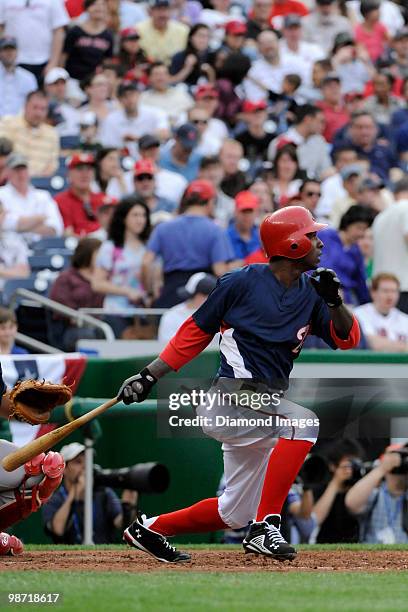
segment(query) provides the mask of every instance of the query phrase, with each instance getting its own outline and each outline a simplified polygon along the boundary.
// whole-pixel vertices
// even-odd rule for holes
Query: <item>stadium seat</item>
[[[32,273],[28,278],[20,278],[10,279],[5,282],[1,295],[1,301],[4,306],[8,306],[13,295],[17,289],[22,288],[44,295],[48,294],[49,287],[51,283],[51,279],[48,279],[42,275]]]
[[[46,269],[56,271],[60,271],[68,267],[70,260],[70,255],[64,255],[60,253],[48,253],[44,254],[36,254],[29,256],[28,261],[32,272],[38,272]]]
[[[60,145],[62,150],[66,149],[70,150],[79,148],[80,141],[79,136],[71,135],[73,136],[62,136],[60,139]]]
[[[49,192],[53,196],[63,191],[67,188],[67,182],[66,177],[59,174],[57,174],[51,177],[33,177],[31,180],[32,185],[36,188],[45,190]]]
[[[39,240],[31,244],[30,247],[34,254],[44,253],[59,252],[63,253],[68,252],[73,252],[77,244],[78,240],[74,236],[68,237],[58,237],[55,236],[51,237],[46,237]]]

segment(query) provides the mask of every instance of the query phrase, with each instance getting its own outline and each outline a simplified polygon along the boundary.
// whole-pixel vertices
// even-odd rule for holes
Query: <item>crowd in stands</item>
[[[164,308],[169,310],[169,329],[200,304],[217,277],[238,266],[266,262],[259,239],[258,227],[264,216],[284,206],[301,205],[330,226],[320,234],[325,245],[321,265],[334,269],[342,282],[344,298],[360,319],[363,335],[362,347],[380,351],[408,351],[408,10],[404,0],[150,0],[141,3],[130,0],[0,0],[0,287],[4,306],[8,306],[10,282],[47,271],[47,259],[60,252],[64,264],[48,274],[50,298],[73,308],[103,308],[116,336],[121,339],[135,321],[129,308]],[[69,320],[53,317],[47,319],[54,345],[72,351],[79,336]],[[158,337],[169,337],[162,319]],[[67,237],[78,243],[76,250],[66,244]]]

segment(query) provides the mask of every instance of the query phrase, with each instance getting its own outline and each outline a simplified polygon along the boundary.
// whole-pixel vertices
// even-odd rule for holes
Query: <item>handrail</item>
[[[10,308],[15,308],[16,296],[24,297],[38,303],[51,310],[74,320],[79,324],[86,323],[101,330],[104,335],[106,340],[111,341],[115,340],[115,335],[110,325],[87,314],[73,309],[48,298],[44,296],[24,288],[18,288],[13,294],[10,301]]]
[[[17,332],[16,336],[16,340],[18,344],[28,347],[30,349],[32,349],[38,353],[53,354],[59,354],[63,352],[51,346],[31,337],[21,333],[22,332]]]

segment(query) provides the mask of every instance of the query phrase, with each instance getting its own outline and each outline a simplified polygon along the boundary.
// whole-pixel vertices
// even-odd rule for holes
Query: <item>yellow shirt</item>
[[[46,124],[43,124],[36,128],[30,127],[22,115],[15,116],[4,116],[0,121],[0,137],[5,137],[11,140],[13,144],[13,152],[24,155],[28,159],[30,175],[34,177],[45,176],[51,176],[57,170],[60,148],[58,131],[55,128]]]
[[[175,53],[185,49],[188,35],[189,29],[185,24],[170,20],[165,31],[160,31],[154,28],[150,18],[137,24],[137,30],[140,35],[140,47],[144,50],[148,57],[156,61],[162,61],[168,64]]]

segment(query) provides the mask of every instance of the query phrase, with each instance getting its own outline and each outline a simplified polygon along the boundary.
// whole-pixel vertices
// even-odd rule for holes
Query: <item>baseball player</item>
[[[172,370],[177,371],[202,351],[218,331],[221,335],[220,340],[221,365],[209,393],[241,393],[246,390],[270,393],[271,401],[268,413],[284,418],[284,425],[258,427],[249,424],[241,428],[217,427],[215,418],[202,428],[206,434],[222,442],[226,487],[222,496],[203,500],[188,508],[148,518],[141,514],[124,532],[124,541],[164,562],[181,562],[190,560],[188,553],[179,551],[168,542],[167,537],[182,534],[241,528],[251,523],[243,544],[245,551],[281,560],[293,560],[297,551],[285,541],[280,531],[280,515],[285,498],[318,434],[318,421],[313,412],[284,398],[282,391],[288,387],[288,377],[308,333],[322,337],[331,348],[349,349],[358,345],[360,335],[357,320],[342,302],[339,280],[333,271],[318,267],[323,244],[317,234],[325,225],[316,223],[309,211],[302,207],[292,206],[277,211],[265,218],[260,227],[261,242],[270,263],[250,265],[224,275],[203,305],[184,323],[159,356],[139,373],[123,382],[118,394],[126,404],[143,401],[158,380]],[[211,408],[215,416],[254,413],[248,407],[220,402]],[[197,415],[205,415],[210,407],[205,402],[197,408]],[[276,394],[280,402],[276,407]]]
[[[52,494],[62,481],[65,464],[61,455],[57,452],[42,453],[29,461],[23,466],[11,472],[6,472],[1,465],[1,460],[19,447],[7,440],[0,440],[0,556],[9,555],[17,555],[23,553],[23,544],[18,538],[3,531],[36,511]],[[2,375],[2,370],[0,365],[0,417],[8,418],[11,413],[10,400]]]

